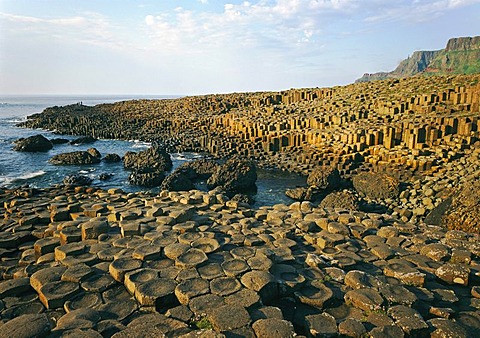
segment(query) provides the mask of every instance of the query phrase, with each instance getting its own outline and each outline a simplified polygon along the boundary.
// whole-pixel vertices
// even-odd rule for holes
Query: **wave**
[[[20,181],[24,181],[28,180],[45,175],[46,173],[45,171],[41,170],[39,171],[27,173],[17,177],[10,177],[6,176],[0,177],[0,185],[7,185]]]
[[[150,142],[146,142],[138,140],[133,140],[133,143],[132,148],[148,148],[153,144]]]

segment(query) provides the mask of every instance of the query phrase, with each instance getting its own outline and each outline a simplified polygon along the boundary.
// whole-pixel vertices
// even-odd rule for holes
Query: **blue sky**
[[[294,87],[325,87],[351,83],[365,72],[389,71],[415,50],[432,50],[444,48],[448,39],[452,37],[480,35],[480,0],[360,0],[261,0],[239,1],[195,0],[147,0],[141,1],[119,0],[0,0],[0,94],[196,94],[288,89]]]

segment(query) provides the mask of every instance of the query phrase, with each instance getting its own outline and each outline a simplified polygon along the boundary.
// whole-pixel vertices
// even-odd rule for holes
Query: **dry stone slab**
[[[80,282],[91,276],[95,273],[93,269],[87,265],[82,263],[80,264],[69,267],[62,275],[61,278],[62,281],[75,282],[79,283]]]
[[[100,235],[108,233],[110,229],[109,223],[108,222],[104,220],[99,220],[93,219],[89,221],[82,224],[81,227],[82,240],[93,239],[97,239]]]
[[[209,280],[221,277],[224,277],[225,275],[224,271],[222,267],[219,263],[210,263],[199,267],[197,269],[200,276],[205,279]]]
[[[207,294],[205,295],[199,296],[192,299],[191,300],[188,305],[192,312],[197,316],[203,316],[211,312],[212,310],[225,304],[224,298],[217,295],[211,294]]]
[[[359,337],[357,338],[364,336],[366,333],[366,329],[364,325],[363,325],[361,321],[353,318],[347,318],[347,319],[341,322],[338,326],[338,330],[339,334],[348,337]]]
[[[92,276],[88,278],[81,282],[81,286],[85,291],[90,292],[100,292],[100,293],[108,289],[116,284],[116,281],[108,274],[103,274],[99,273]]]
[[[234,276],[240,275],[250,270],[250,267],[246,261],[242,259],[234,259],[226,261],[221,264],[221,266],[226,276],[231,277],[236,277]]]
[[[401,327],[406,334],[410,336],[423,336],[428,334],[429,327],[422,317],[419,312],[412,308],[402,305],[399,305],[388,308],[388,315],[394,319],[397,326]]]
[[[70,300],[67,300],[64,305],[64,310],[68,313],[72,311],[84,308],[95,308],[102,304],[102,298],[100,294],[92,292],[85,293],[81,293]]]
[[[62,245],[55,247],[55,260],[57,261],[61,261],[67,258],[67,256],[76,256],[81,254],[85,252],[86,247],[84,243],[78,242],[80,243],[70,243]]]
[[[15,279],[7,280],[0,282],[0,299],[6,297],[10,297],[20,295],[29,291],[33,289],[30,284],[30,278],[25,277],[23,278],[19,278]]]
[[[135,294],[135,290],[142,284],[155,279],[159,278],[159,271],[154,269],[144,268],[131,271],[125,273],[124,284],[127,290],[133,295]]]
[[[221,278],[217,278],[210,281],[210,289],[212,293],[221,296],[227,296],[232,294],[240,290],[241,289],[241,285],[239,281],[235,278],[231,277],[219,277]]]
[[[194,248],[199,249],[203,251],[207,254],[217,251],[221,246],[217,240],[213,238],[201,238],[192,242],[191,245]]]
[[[367,311],[373,311],[382,307],[384,300],[379,292],[373,289],[367,288],[352,290],[347,292],[344,297],[346,303],[362,310]]]
[[[188,304],[191,298],[206,294],[210,292],[210,284],[207,280],[200,278],[194,278],[183,281],[176,286],[175,290],[175,294],[179,302],[184,305]]]
[[[168,308],[168,307],[176,304],[177,300],[175,294],[176,283],[169,279],[161,278],[157,278],[149,281],[138,286],[135,291],[135,297],[139,303],[143,306],[154,306],[157,308]]]
[[[65,302],[70,299],[78,293],[80,289],[78,283],[60,281],[45,284],[38,291],[40,300],[44,306],[48,309],[53,309],[63,307]]]
[[[241,282],[246,288],[257,292],[263,301],[268,302],[268,301],[276,298],[278,294],[278,284],[274,276],[270,273],[266,271],[254,270],[246,273],[240,278]]]
[[[252,326],[253,329],[257,338],[288,338],[296,336],[293,325],[291,322],[284,320],[273,318],[269,318],[265,319],[260,319],[253,323]]]
[[[435,271],[435,275],[441,280],[449,284],[459,284],[465,286],[467,286],[469,282],[470,270],[467,266],[461,264],[451,263],[446,263],[440,267]]]
[[[138,306],[137,302],[133,299],[127,298],[129,299],[114,300],[105,302],[105,304],[102,304],[97,307],[97,310],[102,312],[105,318],[114,319],[120,321],[124,321],[127,317],[131,316],[134,312],[138,310]]]
[[[125,273],[134,270],[138,269],[142,267],[143,263],[140,259],[130,258],[119,258],[114,260],[109,266],[109,272],[112,277],[118,282],[123,283],[125,277]]]
[[[161,258],[162,250],[163,249],[159,246],[152,245],[150,244],[145,244],[147,245],[142,245],[136,248],[135,249],[132,254],[132,257],[143,261],[150,260],[156,260]]]
[[[192,268],[197,266],[207,261],[209,259],[208,258],[204,251],[203,251],[199,249],[191,248],[186,251],[176,258],[175,263],[175,265],[179,267],[184,269],[188,268]]]
[[[395,325],[385,325],[387,326],[376,327],[372,329],[369,333],[370,338],[403,338],[405,335],[401,328]]]
[[[208,318],[212,324],[213,328],[217,331],[228,331],[239,328],[249,325],[251,321],[250,316],[246,309],[239,305],[234,304],[232,305],[228,304],[215,308],[209,313]]]
[[[68,268],[61,266],[56,266],[42,269],[32,274],[30,278],[30,283],[33,289],[35,289],[38,293],[42,286],[52,282],[60,281],[63,274]]]
[[[327,313],[320,313],[322,314],[309,315],[305,317],[305,330],[313,337],[334,337],[338,336],[338,330],[335,318],[331,315]]]
[[[23,337],[25,338],[30,337],[45,337],[51,332],[52,326],[51,322],[46,314],[26,314],[15,318],[1,325],[0,330],[0,338]]]
[[[312,283],[303,287],[297,292],[295,292],[295,296],[301,303],[315,307],[319,309],[323,308],[325,303],[332,299],[333,295],[333,291],[327,286],[323,283],[318,280],[310,282]]]
[[[171,243],[164,247],[164,255],[168,258],[174,260],[175,260],[184,253],[191,248],[190,245],[183,243]],[[154,243],[155,245],[155,240]]]
[[[225,298],[225,303],[228,304],[234,304],[243,306],[245,308],[250,309],[257,306],[261,303],[259,295],[255,292],[251,290],[247,289],[241,289],[241,290],[237,292],[226,297]]]

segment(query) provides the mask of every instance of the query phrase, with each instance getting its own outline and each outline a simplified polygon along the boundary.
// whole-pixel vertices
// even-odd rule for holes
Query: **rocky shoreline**
[[[60,133],[107,138],[141,139],[160,143],[169,150],[206,152],[225,163],[197,162],[180,168],[162,181],[160,193],[125,193],[121,190],[61,185],[39,190],[26,187],[0,190],[3,218],[0,222],[0,314],[2,322],[0,336],[49,336],[136,337],[140,336],[195,337],[366,337],[477,337],[480,333],[480,142],[479,128],[480,76],[474,76],[411,78],[331,88],[291,90],[279,93],[249,93],[203,96],[171,100],[122,102],[113,105],[52,107],[29,118],[23,127],[55,129]],[[225,193],[253,187],[256,177],[252,160],[259,166],[270,166],[304,174],[308,185],[287,192],[299,202],[252,208],[242,196]],[[154,149],[130,154],[123,159],[132,172],[132,180],[143,184],[157,178],[168,167],[167,152]],[[192,181],[200,176],[208,179],[210,192],[192,190]]]
[[[106,191],[93,188],[59,186],[40,190],[25,188],[0,191],[4,218],[1,222],[0,246],[2,279],[0,283],[1,337],[65,336],[100,337],[180,336],[187,337],[282,337],[303,336],[400,337],[404,336],[475,337],[480,331],[480,243],[478,235],[419,223],[404,222],[392,215],[317,207],[308,201],[253,209],[214,191],[162,192],[158,195],[140,193],[126,194],[116,188]]]

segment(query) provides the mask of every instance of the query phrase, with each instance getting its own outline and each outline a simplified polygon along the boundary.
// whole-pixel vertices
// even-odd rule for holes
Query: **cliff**
[[[433,74],[439,75],[456,74],[472,74],[480,72],[480,36],[475,37],[467,37],[453,38],[448,41],[445,49],[434,51],[416,51],[409,57],[401,62],[396,69],[390,72],[381,72],[371,74],[367,73],[355,82],[366,82],[391,78],[398,78],[412,76],[418,74],[428,75]]]

